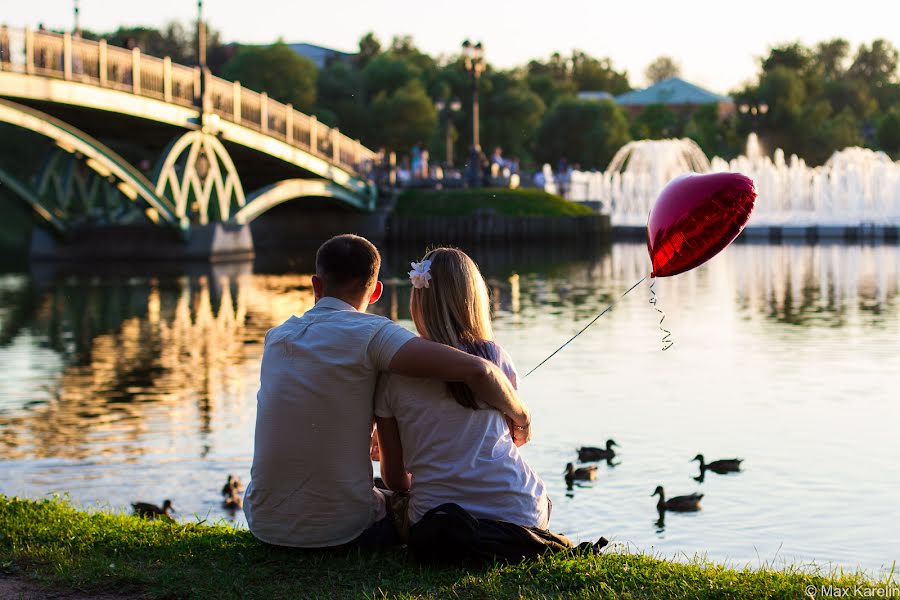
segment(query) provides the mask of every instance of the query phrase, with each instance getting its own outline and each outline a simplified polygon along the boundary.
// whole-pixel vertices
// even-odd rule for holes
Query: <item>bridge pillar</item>
[[[151,224],[85,226],[74,229],[63,239],[38,226],[33,230],[29,255],[33,260],[56,261],[179,261],[204,261],[215,262],[238,261],[252,259],[254,255],[253,241],[249,226],[224,223],[192,226],[188,241],[170,231]]]

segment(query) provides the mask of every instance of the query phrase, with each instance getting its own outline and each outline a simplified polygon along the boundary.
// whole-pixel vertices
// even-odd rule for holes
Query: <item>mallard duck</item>
[[[718,474],[721,474],[740,471],[743,460],[738,458],[717,460],[710,463],[705,463],[703,454],[699,454],[690,461],[699,461],[699,464],[701,472],[708,470]]]
[[[242,497],[239,492],[235,491],[230,495],[225,497],[223,503],[223,507],[228,510],[234,511],[242,508]]]
[[[684,512],[688,512],[700,510],[700,501],[704,495],[695,493],[690,495],[673,497],[667,500],[665,497],[663,486],[657,486],[651,497],[655,495],[659,495],[659,500],[657,504],[657,508],[660,513],[667,511]]]
[[[165,517],[170,517],[170,512],[175,512],[170,499],[165,499],[161,508],[158,506],[150,503],[140,502],[132,503],[133,510],[135,515],[148,518]]]
[[[606,448],[590,447],[582,447],[577,450],[579,461],[583,462],[605,460],[611,460],[616,454],[613,446],[619,447],[613,439],[608,439],[606,443]]]
[[[570,483],[575,480],[588,481],[596,480],[597,476],[598,467],[594,466],[580,467],[576,469],[573,463],[569,462],[564,473],[566,481]]]
[[[243,485],[241,481],[236,477],[230,474],[229,474],[227,478],[226,484],[222,487],[221,494],[226,498],[232,495],[236,492],[237,493],[243,492]]]

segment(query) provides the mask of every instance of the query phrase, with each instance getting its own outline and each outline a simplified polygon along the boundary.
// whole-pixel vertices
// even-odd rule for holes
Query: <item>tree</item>
[[[357,68],[364,68],[370,61],[381,53],[381,43],[373,32],[368,32],[358,41],[358,52],[354,59],[354,63]]]
[[[808,69],[810,62],[810,53],[809,49],[798,43],[791,43],[771,48],[769,55],[761,60],[762,70],[768,72],[780,67],[804,72]]]
[[[362,78],[366,99],[371,101],[380,94],[384,93],[389,95],[413,80],[419,80],[422,74],[420,70],[409,61],[389,53],[385,53],[373,58],[362,71]]]
[[[827,81],[834,81],[842,79],[846,73],[847,66],[846,64],[849,54],[850,46],[846,39],[838,38],[822,42],[816,46],[816,50],[813,56],[813,66],[816,70],[818,75],[822,77]]]
[[[396,150],[405,150],[417,143],[433,139],[437,125],[437,115],[436,110],[421,81],[413,79],[391,94],[382,90],[374,99],[371,106],[373,119],[377,124],[377,128],[370,133],[369,138],[372,144]]]
[[[848,75],[872,85],[879,87],[886,84],[897,82],[897,72],[900,61],[900,53],[890,42],[882,39],[877,39],[869,46],[861,44],[854,60],[848,71]]]
[[[645,71],[645,77],[650,84],[654,84],[669,78],[676,77],[681,74],[681,67],[675,60],[668,56],[660,56],[648,65]]]
[[[281,41],[271,46],[242,46],[223,69],[223,77],[241,82],[243,86],[258,92],[264,91],[271,97],[284,103],[290,103],[297,109],[304,112],[312,112],[315,105],[317,70],[313,62],[297,53]]]
[[[626,71],[619,72],[614,69],[611,60],[607,58],[601,59],[594,58],[583,52],[577,50],[572,53],[571,68],[572,79],[579,91],[604,91],[614,95],[620,95],[631,89]]]
[[[485,94],[482,118],[484,124],[482,137],[487,144],[487,148],[501,146],[507,156],[521,156],[527,153],[545,110],[545,105],[539,96],[529,89],[525,83],[506,74],[497,73],[490,76],[490,93]]]
[[[631,135],[636,139],[661,139],[675,137],[679,137],[681,133],[680,121],[677,115],[664,105],[660,104],[654,104],[646,107],[641,112],[631,123]]]
[[[619,148],[630,140],[627,116],[621,108],[609,100],[600,102],[574,99],[565,99],[560,101],[544,116],[536,136],[536,145],[534,153],[539,160],[552,163],[564,157],[572,164],[578,163],[583,168],[605,169],[613,155]]]
[[[363,86],[361,73],[343,61],[334,61],[326,68],[319,72],[317,83],[317,104],[316,113],[322,121],[330,125],[339,127],[349,133],[364,138],[369,110],[365,103],[362,92]]]
[[[893,107],[882,119],[877,128],[877,136],[878,144],[884,151],[892,154],[895,156],[900,155],[900,107]]]

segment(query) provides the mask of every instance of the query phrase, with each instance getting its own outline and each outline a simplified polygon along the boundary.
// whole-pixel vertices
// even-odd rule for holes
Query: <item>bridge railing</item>
[[[265,94],[243,88],[240,83],[224,80],[200,69],[172,63],[170,58],[159,58],[142,54],[138,48],[128,49],[108,46],[104,40],[94,41],[71,35],[0,26],[0,70],[22,72],[80,82],[119,90],[180,105],[197,107],[215,114],[225,120],[256,130],[304,150],[353,173],[366,174],[372,167],[377,156],[357,140],[353,139],[286,104],[271,99]]]

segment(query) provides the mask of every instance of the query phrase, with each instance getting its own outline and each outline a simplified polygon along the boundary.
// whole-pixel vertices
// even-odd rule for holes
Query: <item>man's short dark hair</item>
[[[321,245],[316,254],[316,273],[323,283],[324,290],[327,295],[363,293],[374,285],[377,280],[381,262],[380,254],[374,245],[363,237],[351,234],[344,234],[333,237]]]

